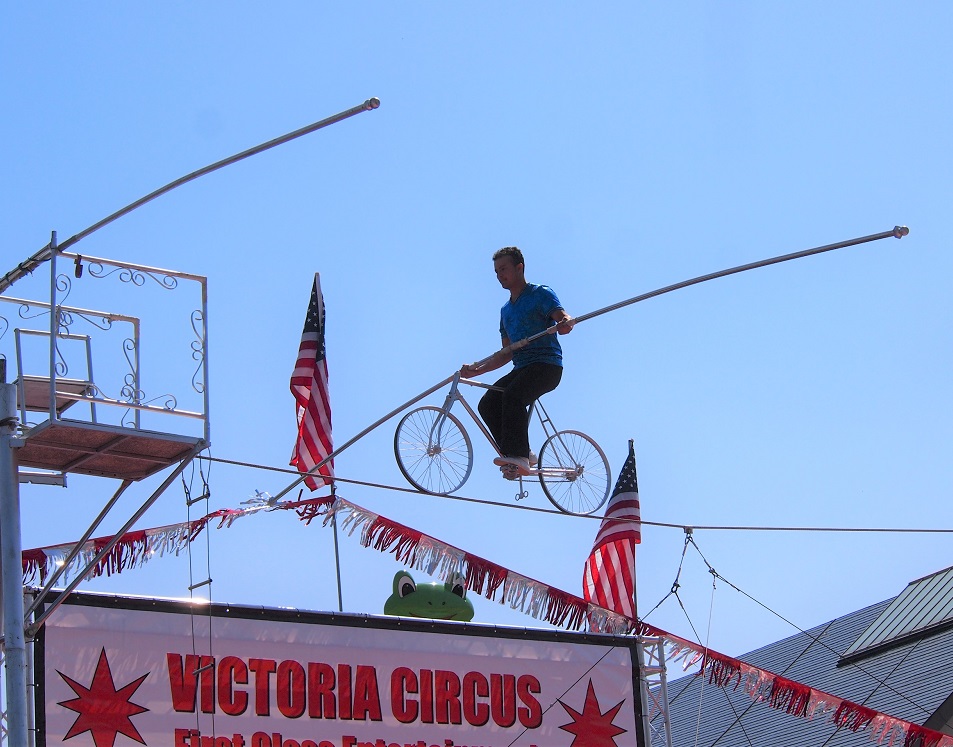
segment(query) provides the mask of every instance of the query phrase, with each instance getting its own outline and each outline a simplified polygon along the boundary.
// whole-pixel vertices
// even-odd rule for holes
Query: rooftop
[[[948,674],[953,666],[953,624],[950,607],[953,568],[913,582],[901,594],[738,657],[745,662],[883,713],[953,735],[953,681]],[[717,745],[721,747],[749,747],[754,744],[775,747],[851,747],[871,744],[869,733],[838,729],[825,718],[799,719],[751,699],[743,689],[719,688],[694,675],[674,679],[670,669],[668,691],[673,744]],[[848,651],[858,655],[844,658]]]

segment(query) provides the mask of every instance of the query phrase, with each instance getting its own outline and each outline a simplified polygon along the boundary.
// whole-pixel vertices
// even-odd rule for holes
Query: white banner
[[[185,604],[75,595],[47,620],[37,660],[39,681],[37,710],[40,744],[105,747],[139,744],[183,747],[635,747],[635,638],[426,622],[396,618],[319,614],[218,606],[193,608],[193,615]]]

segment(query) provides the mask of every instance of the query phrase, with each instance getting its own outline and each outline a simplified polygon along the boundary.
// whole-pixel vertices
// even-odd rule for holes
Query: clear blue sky
[[[690,2],[653,8],[631,3],[338,4],[288,3],[49,3],[7,7],[2,28],[3,273],[44,245],[54,229],[63,240],[156,188],[192,170],[377,96],[381,107],[178,189],[79,243],[78,252],[207,275],[209,281],[212,453],[215,457],[285,467],[294,437],[294,406],[288,387],[314,271],[323,276],[335,437],[341,443],[402,402],[497,347],[498,308],[507,299],[492,275],[491,252],[512,243],[525,250],[529,280],[550,284],[576,316],[699,274],[908,224],[911,234],[701,285],[591,320],[563,339],[568,371],[548,403],[557,425],[586,431],[606,449],[614,476],[635,439],[644,520],[684,525],[952,528],[950,274],[952,7],[946,3],[810,2],[795,4]],[[711,565],[745,592],[804,628],[892,596],[911,580],[953,564],[948,535],[698,531],[694,538]],[[344,485],[342,497],[525,575],[576,593],[598,522]],[[283,512],[253,517],[210,535],[212,598],[235,603],[337,609],[331,531]],[[721,582],[716,585],[693,551],[686,559],[679,592],[703,643],[735,655],[796,631]],[[116,486],[103,480],[73,478],[68,488],[23,487],[24,548],[75,540]],[[391,558],[341,537],[345,610],[380,614],[398,566]],[[681,530],[646,526],[638,553],[639,607],[645,613],[671,589],[685,537]],[[166,558],[85,588],[162,596],[187,596],[188,560]],[[340,477],[404,486],[392,455],[393,422],[338,458]],[[216,465],[211,468],[212,508],[236,507],[257,489],[276,493],[289,482],[282,474]],[[188,353],[189,327],[169,335],[153,322],[142,331],[148,389],[188,389],[188,376],[169,384],[162,377],[174,349]],[[500,479],[482,443],[465,496],[512,504],[514,487]],[[90,302],[167,321],[170,302],[155,293],[118,297],[112,287]],[[145,516],[142,528],[186,520],[181,489],[176,486]],[[672,598],[647,620],[686,638],[696,634]],[[498,604],[475,597],[476,621],[538,625]],[[116,529],[152,484],[134,486],[100,534]],[[40,273],[9,292],[42,298],[48,279]],[[530,486],[530,506],[549,506],[538,486]],[[205,568],[204,539],[192,565]]]

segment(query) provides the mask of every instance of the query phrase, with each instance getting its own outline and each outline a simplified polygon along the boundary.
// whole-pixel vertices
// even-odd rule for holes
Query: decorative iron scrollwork
[[[123,342],[122,348],[129,367],[129,372],[124,377],[125,386],[123,388],[123,395],[129,402],[138,403],[142,398],[143,394],[138,388],[139,377],[138,362],[136,354],[137,350],[137,343],[135,339],[131,338],[126,338]]]
[[[34,313],[30,313],[33,307],[28,303],[22,303],[19,308],[18,313],[21,319],[27,320],[36,318],[47,315],[50,311],[47,309],[41,310]]]
[[[64,335],[70,333],[70,327],[74,321],[72,313],[59,307],[57,317],[58,334]]]
[[[57,292],[62,295],[57,299],[62,303],[66,301],[71,292],[72,283],[68,276],[61,274],[56,277],[55,286]]]
[[[88,262],[89,275],[96,278],[102,279],[118,273],[117,278],[124,283],[130,283],[138,287],[144,286],[147,277],[151,279],[164,289],[173,291],[178,285],[178,279],[167,274],[157,274],[150,271],[137,268],[116,267],[107,271],[101,262]]]
[[[124,384],[120,391],[120,399],[131,404],[141,404],[145,396],[145,392],[136,386],[136,380],[134,374],[126,374],[124,377]]]
[[[191,314],[191,323],[196,339],[191,342],[192,356],[193,360],[198,361],[198,365],[192,376],[191,382],[193,390],[201,394],[205,392],[204,369],[205,354],[204,317],[202,310],[194,310]]]
[[[105,314],[91,316],[76,310],[65,310],[60,305],[58,315],[58,325],[66,333],[74,322],[74,315],[103,331],[111,331],[114,321]],[[22,302],[19,307],[18,314],[21,319],[28,320],[45,316],[50,313],[48,307],[34,311],[33,305],[27,302]]]
[[[59,335],[54,340],[54,353],[55,361],[54,366],[57,377],[66,377],[69,372],[69,367],[58,345]]]
[[[60,308],[58,322],[59,326],[64,332],[68,332],[74,321],[74,315],[101,330],[108,331],[112,328],[113,320],[106,316],[92,317],[77,311],[68,311]]]
[[[141,390],[134,390],[135,396],[139,398],[136,402],[137,406],[148,407],[156,403],[161,401],[161,408],[168,412],[175,412],[177,405],[177,400],[175,396],[169,393],[158,396],[148,400],[143,400],[144,394]],[[136,415],[138,410],[131,408],[126,410],[121,420],[121,425],[124,427],[138,429],[138,425]],[[127,391],[127,387],[123,387],[124,396]]]
[[[163,409],[171,412],[177,410],[177,400],[175,396],[170,393],[167,393],[143,402],[142,404],[147,406],[164,399],[162,405]]]
[[[132,408],[125,410],[120,420],[120,426],[123,427],[138,430],[138,424],[136,416],[137,411]]]
[[[85,381],[92,378],[93,347],[99,348],[103,339],[109,350],[111,367],[118,364],[119,381],[112,375],[99,383],[111,390],[107,396],[96,384],[90,383],[82,398],[77,396],[76,382],[70,382],[64,393],[67,399],[87,401],[91,409],[90,417],[93,424],[100,421],[96,403],[115,407],[114,413],[103,422],[115,422],[119,412],[122,425],[138,430],[142,412],[169,413],[202,418],[207,423],[207,399],[201,408],[184,407],[180,412],[177,396],[192,401],[195,393],[208,397],[208,340],[205,278],[152,267],[144,267],[128,263],[66,254],[72,260],[69,274],[56,274],[60,268],[51,262],[55,275],[49,304],[10,298],[1,299],[19,305],[19,320],[12,312],[0,317],[0,338],[4,338],[13,328],[16,332],[18,356],[20,352],[20,334],[52,338],[46,367],[52,363],[51,375],[58,378],[72,376]],[[189,313],[194,336],[187,343],[195,366],[191,377],[192,394],[147,394],[142,390],[140,318],[117,313],[80,308],[76,298],[67,306],[73,287],[84,279],[105,279],[110,277],[135,287],[151,287],[150,280],[164,290],[178,290],[181,280],[199,281],[203,301],[198,309]],[[122,373],[121,357],[115,356],[115,344],[119,339],[127,364],[126,373]],[[80,360],[80,349],[85,344],[86,373],[82,374],[83,364]],[[131,323],[133,331],[125,340],[126,331],[120,323]],[[36,344],[24,343],[32,359]],[[177,377],[188,372],[187,359],[182,370],[176,372]],[[115,336],[98,333],[114,331]]]

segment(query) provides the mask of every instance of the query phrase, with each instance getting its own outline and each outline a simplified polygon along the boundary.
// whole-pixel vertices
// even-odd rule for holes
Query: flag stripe
[[[324,304],[320,289],[319,275],[315,274],[314,283],[294,369],[290,381],[290,388],[296,402],[296,414],[298,432],[290,464],[303,473],[308,473],[333,452],[330,403],[328,391],[328,373],[325,353]],[[333,477],[333,462],[329,462],[314,473],[323,478],[322,482],[328,485]],[[314,477],[308,476],[304,482],[313,491],[320,485]]]
[[[588,601],[628,617],[635,617],[635,545],[641,542],[640,511],[634,449],[630,445],[630,453],[621,471],[601,525],[594,541],[591,553],[585,564],[583,579],[583,597]]]

